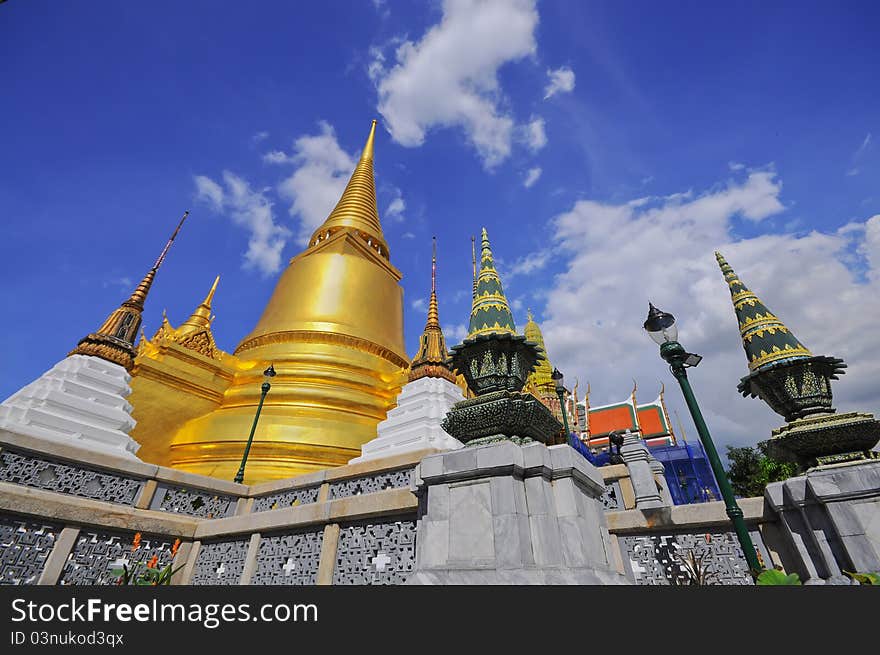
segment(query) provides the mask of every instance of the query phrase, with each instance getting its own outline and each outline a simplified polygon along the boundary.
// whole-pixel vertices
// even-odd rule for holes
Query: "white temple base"
[[[140,445],[128,435],[136,423],[130,414],[132,407],[125,398],[132,392],[129,386],[131,377],[123,367],[94,356],[72,355],[61,361],[35,381],[22,388],[0,404],[0,429],[133,459]]]
[[[357,463],[430,448],[442,450],[455,450],[463,447],[462,443],[442,430],[441,424],[447,413],[455,403],[464,399],[462,392],[456,385],[442,378],[424,377],[408,383],[402,389],[397,399],[398,405],[387,413],[387,419],[378,424],[378,437],[362,445],[362,454],[348,463]]]

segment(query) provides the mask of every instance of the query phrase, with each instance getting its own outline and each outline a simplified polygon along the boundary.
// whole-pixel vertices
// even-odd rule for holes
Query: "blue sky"
[[[876,3],[491,1],[403,2],[66,2],[10,0],[0,6],[0,209],[6,234],[0,244],[3,398],[47,370],[124,299],[155,258],[185,208],[193,213],[152,289],[144,317],[148,336],[158,327],[163,307],[174,325],[186,318],[220,273],[214,333],[220,347],[231,351],[257,320],[284,262],[301,250],[301,238],[327,215],[375,116],[380,122],[375,154],[379,207],[393,262],[403,273],[408,353],[415,351],[429,285],[431,235],[438,235],[440,315],[450,341],[457,343],[469,312],[470,236],[488,228],[519,328],[529,306],[543,325],[550,358],[584,389],[589,380],[594,405],[623,399],[637,378],[640,400],[653,400],[661,382],[674,383],[640,327],[649,299],[680,317],[684,344],[707,358],[691,375],[719,443],[754,443],[782,421],[754,400],[741,400],[734,388],[746,369],[726,288],[711,253],[719,247],[742,277],[815,353],[844,356],[851,368],[835,389],[841,409],[880,410],[877,291],[880,286],[880,129]],[[676,391],[666,397],[685,419]]]

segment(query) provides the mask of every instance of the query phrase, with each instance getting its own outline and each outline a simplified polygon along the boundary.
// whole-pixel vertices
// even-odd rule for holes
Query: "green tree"
[[[778,461],[766,455],[766,442],[761,442],[755,447],[737,447],[727,446],[727,455],[730,465],[727,471],[728,478],[735,494],[741,497],[749,497],[762,496],[768,483],[784,480],[799,474],[800,470],[796,464]]]

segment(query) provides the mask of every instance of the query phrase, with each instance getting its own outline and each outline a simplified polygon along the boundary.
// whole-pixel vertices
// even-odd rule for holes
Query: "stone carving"
[[[329,499],[334,499],[371,493],[393,488],[409,488],[411,481],[412,469],[404,469],[396,471],[379,473],[378,474],[330,483]]]
[[[721,532],[716,531],[707,533],[691,533],[632,535],[619,536],[619,542],[623,549],[631,577],[638,585],[655,585],[688,584],[688,576],[680,561],[689,552],[702,561],[708,573],[708,583],[714,585],[749,585],[754,583],[735,533],[731,531]],[[753,531],[751,535],[756,547],[760,553],[763,544],[758,533]]]
[[[121,475],[101,472],[87,468],[78,467],[28,454],[8,450],[4,448],[0,453],[0,480],[15,484],[130,506],[134,504],[145,480],[126,477]]]
[[[340,530],[333,581],[333,585],[360,585],[403,584],[412,572],[415,562],[416,521],[414,517],[383,522],[371,522],[342,526]]]
[[[260,542],[257,557],[257,567],[251,579],[250,585],[316,585],[323,538],[323,529],[263,536]]]
[[[269,494],[255,498],[253,509],[253,513],[290,507],[300,505],[314,503],[317,501],[320,486],[313,486],[304,488],[296,489],[274,494]]]
[[[99,585],[114,584],[116,577],[110,572],[125,565],[130,571],[138,562],[144,566],[155,555],[158,559],[157,565],[160,569],[172,561],[171,551],[172,541],[163,536],[143,535],[138,549],[133,551],[132,544],[134,533],[122,532],[82,530],[64,566],[59,584],[66,585]]]
[[[199,550],[194,571],[190,583],[192,585],[235,585],[239,584],[246,560],[250,538],[202,543]]]
[[[234,514],[237,502],[236,497],[219,494],[214,494],[208,491],[159,484],[149,509],[151,509],[207,518],[221,518]]]
[[[60,530],[60,526],[37,522],[12,516],[0,516],[0,584],[9,585],[35,585],[43,569],[47,558],[54,546],[57,534]]]
[[[605,491],[599,499],[605,510],[613,510],[624,509],[621,500],[620,486],[618,481],[605,484]]]

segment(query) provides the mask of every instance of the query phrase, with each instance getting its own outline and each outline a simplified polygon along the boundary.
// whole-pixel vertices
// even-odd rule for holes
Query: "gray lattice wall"
[[[323,527],[313,530],[301,531],[262,536],[257,555],[257,567],[250,581],[251,585],[316,585],[323,538]]]
[[[238,498],[232,496],[224,495],[202,490],[159,484],[150,505],[150,509],[206,518],[222,518],[234,514]]]
[[[196,563],[190,584],[195,585],[235,585],[239,584],[246,560],[250,539],[249,538],[218,541],[202,543],[197,556]]]
[[[139,547],[133,551],[134,532],[99,531],[83,529],[79,534],[62,572],[59,584],[66,585],[101,585],[112,584],[116,578],[111,574],[112,569],[121,568],[125,565],[131,572],[138,567],[143,570],[154,555],[158,557],[158,569],[172,562],[171,549],[174,541],[162,536],[143,535]]]
[[[624,509],[624,506],[621,494],[619,481],[614,481],[605,485],[605,491],[600,498],[600,500],[605,510],[613,510]]]
[[[9,585],[27,585],[36,584],[44,567],[46,560],[54,547],[57,535],[62,527],[51,523],[6,515],[0,517],[0,584]]]
[[[619,542],[627,574],[638,585],[653,585],[687,584],[688,578],[681,562],[690,552],[703,563],[707,571],[709,585],[749,585],[754,583],[735,533],[731,531],[718,531],[702,532],[692,531],[675,533],[619,536]],[[752,531],[751,536],[756,548],[766,561],[771,561],[758,532]]]
[[[303,488],[290,490],[284,492],[269,494],[255,498],[252,511],[255,513],[265,511],[290,507],[298,505],[316,503],[321,485]]]
[[[0,480],[15,484],[43,489],[50,491],[130,506],[134,504],[146,480],[120,475],[40,457],[23,452],[18,452],[3,448],[0,452]]]
[[[387,472],[329,483],[329,499],[334,499],[371,493],[393,488],[408,488],[410,485],[413,468]]]
[[[333,579],[333,585],[362,585],[403,584],[413,571],[415,559],[416,522],[415,517],[400,517],[381,521],[365,522],[341,526],[339,535]]]

